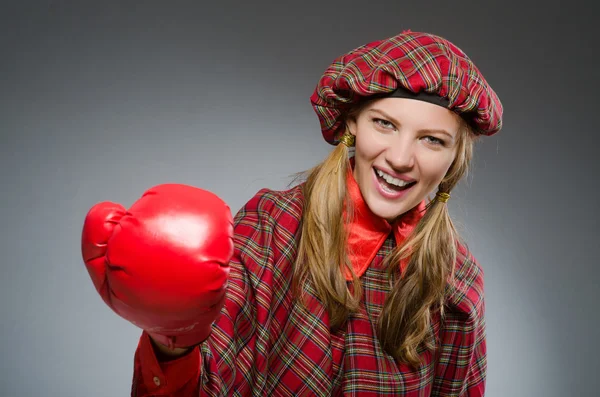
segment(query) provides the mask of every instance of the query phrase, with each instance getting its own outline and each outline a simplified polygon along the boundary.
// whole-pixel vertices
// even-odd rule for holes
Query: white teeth
[[[399,187],[403,187],[411,183],[412,182],[407,182],[393,177],[385,173],[380,170],[376,169],[377,174],[390,184],[392,184]]]

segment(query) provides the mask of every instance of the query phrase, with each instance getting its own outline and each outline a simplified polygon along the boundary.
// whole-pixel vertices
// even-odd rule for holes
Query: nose
[[[415,164],[416,146],[415,142],[407,136],[397,137],[398,139],[393,140],[387,148],[385,158],[389,165],[394,169],[400,171],[413,168]]]

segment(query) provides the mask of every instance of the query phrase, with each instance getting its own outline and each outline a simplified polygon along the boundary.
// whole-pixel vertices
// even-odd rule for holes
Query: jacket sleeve
[[[436,371],[432,396],[447,397],[477,397],[484,396],[485,392],[487,361],[485,314],[483,271],[472,256],[466,256],[457,270],[455,280],[449,289],[448,310],[442,322],[439,337],[440,342],[435,372]]]
[[[263,379],[268,367],[269,335],[268,328],[272,317],[270,306],[272,291],[272,266],[280,245],[272,240],[279,238],[272,215],[274,204],[263,188],[238,213],[234,219],[235,239],[234,255],[230,264],[226,301],[219,318],[213,323],[211,337],[181,358],[167,362],[158,362],[148,336],[143,333],[135,354],[132,396],[141,397],[158,395],[172,397],[250,395],[258,379]]]
[[[462,394],[469,397],[484,396],[485,392],[485,386],[487,371],[487,351],[485,331],[485,319],[482,318],[475,330],[475,344],[473,348],[468,369],[466,383],[466,392]]]
[[[198,380],[200,375],[201,359],[198,346],[184,356],[172,361],[163,362],[159,362],[156,357],[149,335],[144,331],[141,336],[134,358],[134,368],[131,397],[141,397],[157,395],[166,396],[198,396]]]

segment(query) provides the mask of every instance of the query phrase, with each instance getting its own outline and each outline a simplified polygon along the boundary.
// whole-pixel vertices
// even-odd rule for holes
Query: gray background
[[[489,364],[488,396],[599,396],[600,384],[597,337],[599,332],[598,207],[598,37],[592,9],[581,1],[507,2],[300,1],[270,5],[239,0],[234,2],[103,1],[93,2],[41,1],[3,2],[0,11],[0,180],[2,272],[0,282],[0,396],[126,396],[130,390],[133,356],[141,331],[111,312],[96,294],[79,254],[81,226],[87,210],[98,201],[111,200],[130,206],[147,187],[166,182],[186,183],[209,189],[226,199],[235,213],[260,187],[285,188],[292,173],[310,168],[332,149],[322,139],[308,99],[320,75],[335,57],[371,40],[388,37],[406,29],[435,32],[451,40],[472,56],[505,105],[505,130],[478,145],[473,171],[451,198],[451,211],[486,273]]]

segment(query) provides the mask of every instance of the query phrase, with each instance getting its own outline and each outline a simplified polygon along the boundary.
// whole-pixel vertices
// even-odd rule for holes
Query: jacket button
[[[155,376],[153,379],[154,382],[156,386],[160,386],[161,382],[159,378],[160,377]]]

